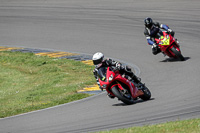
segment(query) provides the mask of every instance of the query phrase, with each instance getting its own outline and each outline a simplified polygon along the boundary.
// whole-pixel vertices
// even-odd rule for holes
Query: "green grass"
[[[141,127],[135,127],[124,129],[120,129],[107,131],[97,132],[100,133],[200,133],[200,119],[190,119],[192,120],[187,120],[179,121],[169,122],[161,124],[152,125],[148,125]]]
[[[45,108],[73,101],[84,98],[89,96],[89,94],[76,93],[77,91],[87,86],[91,85],[95,83],[95,79],[92,72],[94,66],[89,66],[81,62],[67,59],[60,59],[38,56],[37,56],[32,53],[10,52],[0,52],[0,118],[1,118],[31,111]]]

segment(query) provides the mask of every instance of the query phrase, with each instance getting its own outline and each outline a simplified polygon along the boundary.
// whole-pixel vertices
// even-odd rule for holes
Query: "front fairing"
[[[169,46],[171,44],[173,37],[169,34],[167,34],[164,30],[160,30],[157,34],[155,40],[157,41],[157,45],[158,44],[161,46]]]
[[[121,80],[122,77],[121,76],[119,73],[119,71],[117,71],[112,67],[103,67],[99,69],[98,72],[98,77],[100,84],[103,89],[109,89],[112,83],[117,80]]]
[[[127,79],[123,77],[122,76],[119,72],[120,71],[113,71],[112,67],[104,67],[106,68],[99,69],[98,74],[100,85],[104,90],[105,88],[107,92],[111,94],[113,94],[111,88],[114,86],[118,86],[118,88],[122,90],[127,89],[129,90],[133,98],[134,98],[138,96],[137,91],[138,93],[138,89],[134,86],[134,84]],[[125,84],[125,88],[124,86]]]
[[[99,67],[97,74],[98,78],[102,81],[106,81],[107,69],[107,67],[101,67],[100,69]]]
[[[155,39],[158,44],[158,47],[159,45],[161,51],[170,57],[173,57],[174,55],[171,51],[170,49],[175,45],[176,45],[175,40],[176,39],[165,31],[160,30],[159,34],[158,34],[156,39]]]
[[[112,70],[112,68],[110,67],[101,67],[98,71],[97,75],[100,83],[100,86],[104,89],[110,88],[109,87],[110,85],[113,81],[116,75]]]

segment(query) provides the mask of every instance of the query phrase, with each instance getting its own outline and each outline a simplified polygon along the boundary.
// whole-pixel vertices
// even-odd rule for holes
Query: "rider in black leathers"
[[[117,68],[121,74],[125,74],[125,77],[131,81],[135,83],[139,86],[140,86],[144,85],[140,82],[140,79],[130,70],[132,69],[127,66],[123,66],[120,62],[115,61],[111,59],[104,59],[104,55],[102,53],[98,52],[93,55],[93,64],[95,65],[95,69],[93,71],[94,76],[100,89],[103,90],[101,86],[100,85],[97,74],[99,69],[99,68],[104,67],[106,67],[113,66]],[[107,95],[111,98],[115,98],[109,94]]]
[[[160,24],[157,22],[152,22],[154,21],[150,18],[148,17],[144,19],[144,23],[145,27],[144,34],[147,40],[148,44],[152,46],[152,53],[155,55],[161,52],[160,48],[158,46],[155,41],[155,38],[160,29],[163,29],[167,31],[167,32],[173,36],[175,35],[175,32],[171,30],[168,26],[164,24]],[[176,42],[179,46],[179,43],[176,38]]]

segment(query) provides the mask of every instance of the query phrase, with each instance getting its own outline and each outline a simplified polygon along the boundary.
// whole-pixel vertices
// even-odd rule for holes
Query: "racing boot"
[[[155,56],[156,55],[161,52],[160,47],[159,49],[158,44],[154,43],[152,46],[152,52]]]
[[[141,83],[141,79],[134,74],[133,73],[131,77],[134,82],[135,83],[137,84]]]
[[[142,89],[145,88],[145,83],[144,85],[141,81],[141,78],[138,77],[134,75],[133,74],[132,79],[133,79],[135,84],[134,84],[138,89]]]
[[[107,96],[112,99],[116,98],[113,96],[112,96],[109,92],[107,95]]]
[[[136,87],[140,90],[141,88],[141,90],[145,88],[145,84],[144,84],[140,82],[141,83],[136,84]]]

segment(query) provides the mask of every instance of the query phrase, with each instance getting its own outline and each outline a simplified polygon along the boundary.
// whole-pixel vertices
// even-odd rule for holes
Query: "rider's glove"
[[[175,33],[173,30],[169,29],[166,31],[174,37]]]
[[[121,63],[117,62],[116,65],[116,67],[119,71],[121,68]]]
[[[152,46],[152,48],[156,48],[157,46],[157,44],[155,42]]]
[[[170,29],[166,30],[170,33],[174,32]]]

